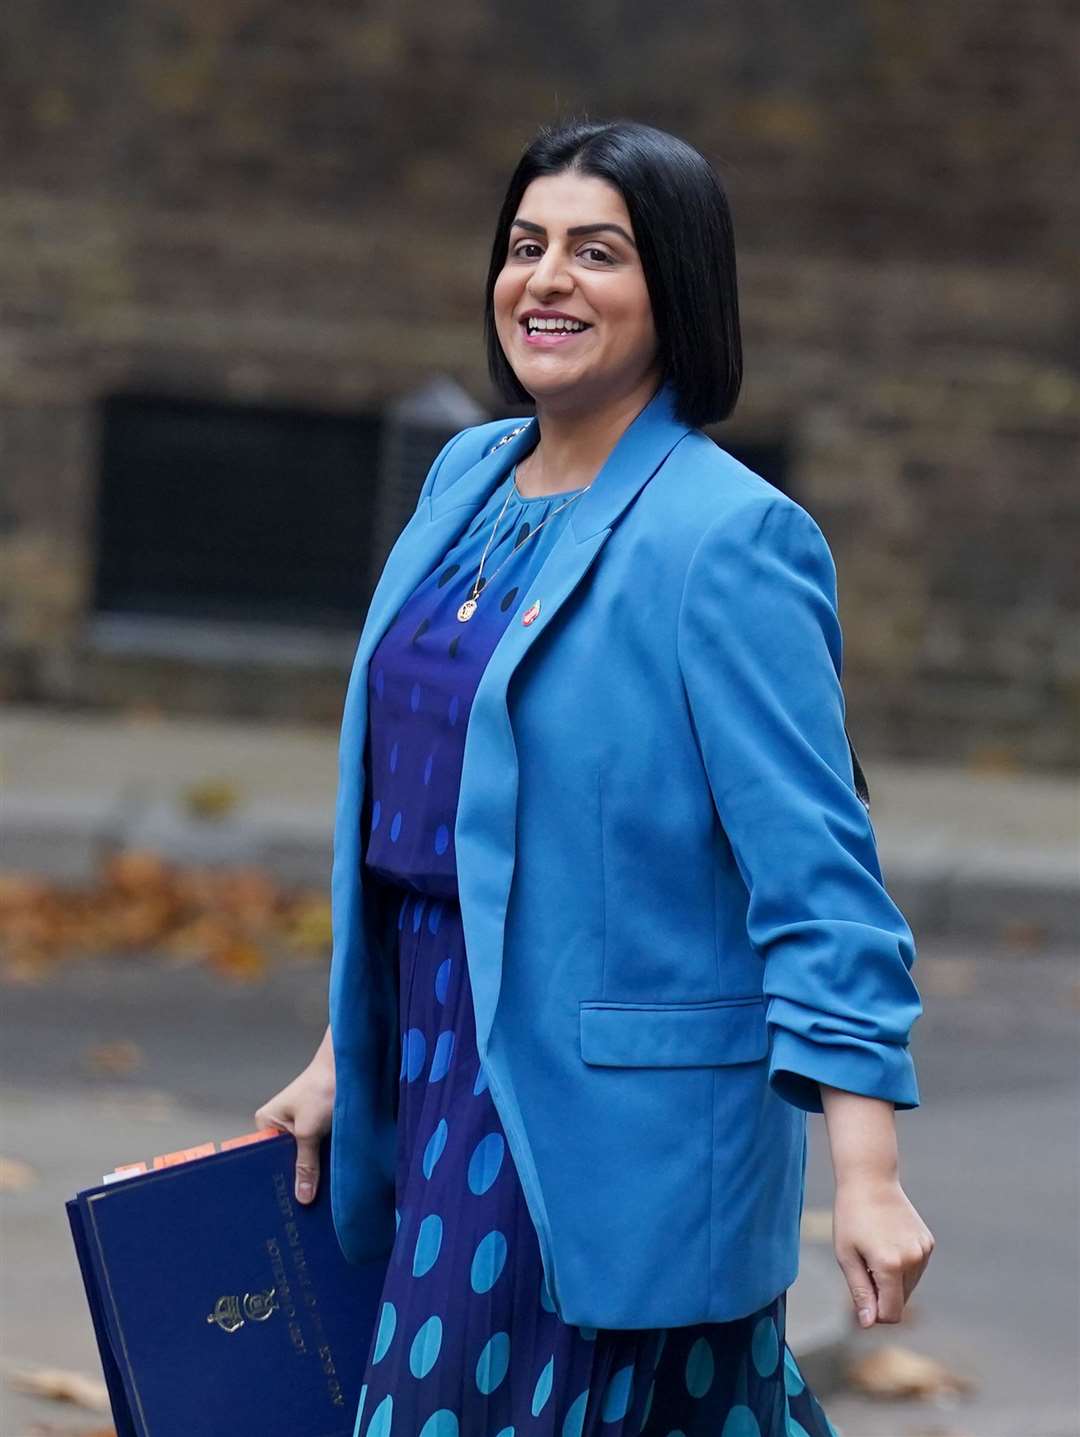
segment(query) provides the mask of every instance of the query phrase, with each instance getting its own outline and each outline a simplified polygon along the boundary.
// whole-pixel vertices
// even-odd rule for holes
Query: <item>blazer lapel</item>
[[[479,683],[468,720],[455,832],[459,895],[476,1019],[478,1048],[483,1058],[498,1002],[503,960],[505,921],[516,855],[516,819],[518,764],[507,697],[510,680],[542,633],[556,621],[560,609],[587,573],[625,509],[691,427],[675,418],[673,388],[664,385],[624,432],[590,488],[573,507],[570,520],[524,595],[494,650]],[[526,627],[520,618],[538,599],[540,614]]]
[[[473,518],[518,459],[536,444],[536,422],[532,419],[510,441],[495,448],[437,496],[420,505],[400,535],[387,558],[368,607],[368,611],[355,654],[345,708],[351,721],[348,752],[361,767],[367,720],[367,702],[348,703],[353,690],[366,699],[367,669],[371,656],[405,601],[462,535]]]
[[[367,983],[364,948],[368,929],[365,919],[361,829],[365,787],[364,757],[368,718],[368,672],[371,656],[399,610],[416,586],[437,566],[514,463],[537,442],[536,420],[532,419],[510,441],[498,445],[437,496],[420,505],[400,535],[387,558],[368,607],[346,689],[340,733],[338,785],[334,829],[331,894],[334,949],[330,980],[330,1005],[340,1030],[359,1019],[364,1007],[356,1001],[354,986]]]

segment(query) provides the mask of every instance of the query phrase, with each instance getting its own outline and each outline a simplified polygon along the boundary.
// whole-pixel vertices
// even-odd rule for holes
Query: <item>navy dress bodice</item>
[[[369,765],[373,799],[370,834],[364,863],[382,879],[405,882],[431,896],[457,897],[457,884],[453,834],[466,728],[473,695],[487,662],[507,625],[521,608],[529,584],[541,567],[584,488],[530,498],[518,494],[515,470],[499,485],[457,545],[411,595],[374,652],[369,668]],[[482,555],[483,570],[476,612],[464,623],[456,617],[458,608],[472,594]],[[497,518],[498,526],[484,554]]]

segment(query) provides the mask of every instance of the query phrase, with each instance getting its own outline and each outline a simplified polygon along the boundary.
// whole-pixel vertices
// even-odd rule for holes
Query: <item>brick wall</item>
[[[368,410],[442,372],[489,405],[478,309],[495,209],[520,148],[538,123],[572,111],[637,117],[685,135],[715,161],[733,197],[748,377],[736,416],[715,435],[721,443],[785,442],[792,489],[822,523],[838,559],[851,728],[865,752],[1054,768],[1080,762],[1080,649],[1075,561],[1078,534],[1077,195],[1069,54],[1076,52],[1076,8],[1064,0],[976,0],[915,9],[902,0],[836,0],[828,7],[630,0],[520,7],[468,0],[443,8],[386,0],[282,6],[269,0],[38,1],[0,15],[0,698],[339,717],[341,667],[315,668],[309,685],[286,685],[266,662],[249,670],[101,654],[85,638],[97,485],[96,398],[124,387]]]

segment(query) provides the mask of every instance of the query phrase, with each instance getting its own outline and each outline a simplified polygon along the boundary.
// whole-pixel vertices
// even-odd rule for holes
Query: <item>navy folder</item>
[[[80,1191],[65,1204],[97,1340],[118,1437],[233,1437],[246,1433],[280,1434],[284,1437],[351,1437],[389,1255],[354,1266],[341,1253],[331,1218],[328,1180],[321,1183],[314,1202],[300,1205],[293,1196],[296,1140],[287,1133]],[[329,1179],[329,1135],[322,1144],[321,1171]]]

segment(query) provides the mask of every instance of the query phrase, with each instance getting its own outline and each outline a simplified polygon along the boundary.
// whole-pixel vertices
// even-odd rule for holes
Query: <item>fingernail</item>
[[[308,1182],[301,1182],[297,1188],[297,1195],[300,1201],[306,1202],[311,1199],[313,1190],[312,1184]]]
[[[871,1325],[873,1320],[872,1310],[868,1308],[859,1309],[858,1316],[858,1320],[863,1327]]]

